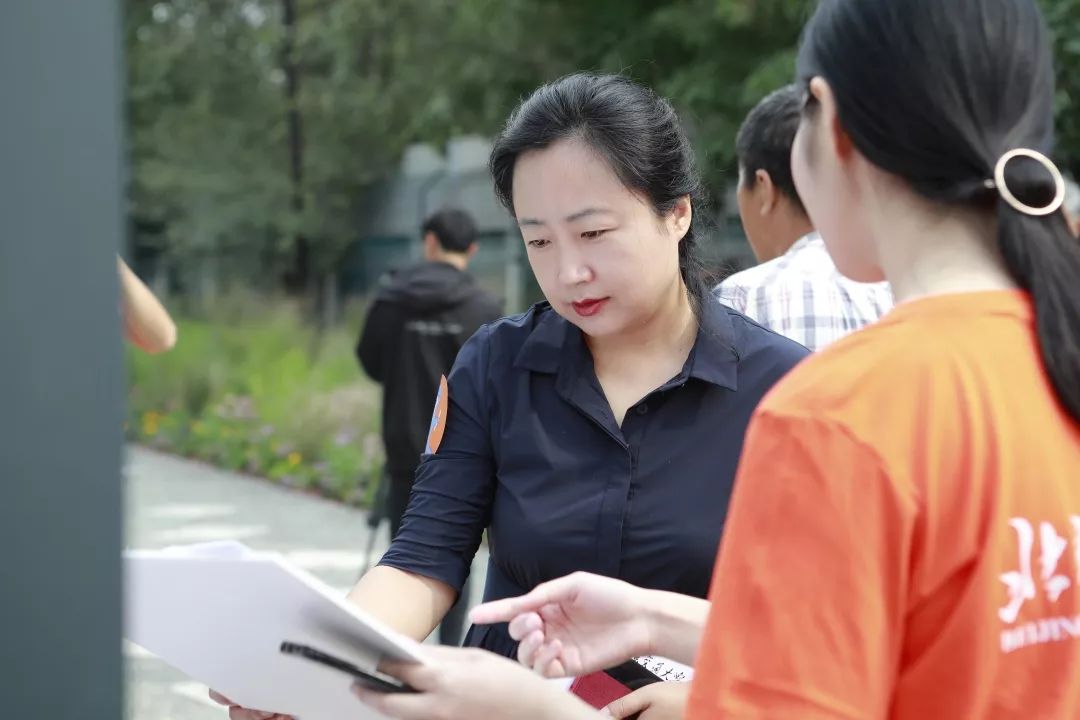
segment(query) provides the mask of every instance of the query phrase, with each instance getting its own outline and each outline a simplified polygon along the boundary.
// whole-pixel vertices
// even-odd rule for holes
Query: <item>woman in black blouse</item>
[[[437,403],[428,450],[419,468],[404,523],[380,564],[361,579],[349,599],[413,639],[425,639],[454,602],[486,529],[492,551],[485,600],[521,595],[540,583],[581,569],[626,580],[636,585],[705,597],[746,425],[761,396],[808,351],[712,299],[698,263],[700,185],[689,143],[670,103],[622,77],[578,74],[540,88],[513,113],[493,149],[491,163],[497,195],[518,221],[531,265],[547,300],[521,315],[485,326],[463,347]],[[503,626],[473,628],[465,643],[513,657],[516,647]]]
[[[486,528],[491,554],[485,600],[516,596],[543,582],[580,569],[620,578],[641,586],[705,597],[747,420],[763,393],[806,352],[721,305],[710,296],[696,261],[698,228],[693,205],[701,190],[690,147],[672,107],[649,91],[617,76],[574,75],[539,89],[514,112],[492,151],[491,166],[498,195],[518,221],[531,265],[547,300],[524,314],[485,326],[462,350],[449,377],[444,435],[420,465],[402,529],[378,567],[360,582],[352,598],[413,637],[422,638],[435,626],[460,589]],[[513,657],[516,646],[502,626],[473,628],[464,642]]]

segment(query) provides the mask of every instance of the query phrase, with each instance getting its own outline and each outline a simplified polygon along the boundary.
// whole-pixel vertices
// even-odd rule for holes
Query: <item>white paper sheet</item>
[[[694,672],[693,668],[661,656],[642,656],[634,659],[648,670],[666,682],[690,682],[693,678]]]
[[[171,548],[160,551],[129,551],[125,553],[125,637],[197,681],[206,684],[247,708],[291,714],[303,720],[373,720],[382,717],[359,702],[350,692],[350,676],[299,657],[282,655],[278,649],[283,640],[307,644],[371,671],[383,657],[401,661],[421,661],[421,645],[390,630],[350,604],[335,591],[311,575],[290,566],[277,554],[252,552],[240,543],[215,543],[187,548]]]

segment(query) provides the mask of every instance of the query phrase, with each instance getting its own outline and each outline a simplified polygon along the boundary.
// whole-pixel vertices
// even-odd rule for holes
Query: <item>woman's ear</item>
[[[668,229],[679,242],[687,235],[691,225],[693,212],[692,202],[689,195],[677,199],[673,207],[668,216]]]
[[[820,77],[815,77],[810,81],[809,91],[819,106],[819,120],[822,126],[828,130],[827,135],[830,147],[840,162],[844,162],[850,159],[854,152],[854,146],[849,135],[841,123],[835,98],[831,88],[825,79]]]

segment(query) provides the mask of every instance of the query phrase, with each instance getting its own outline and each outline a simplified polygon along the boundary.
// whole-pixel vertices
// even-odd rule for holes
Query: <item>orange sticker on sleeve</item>
[[[425,450],[426,455],[435,454],[439,449],[445,430],[448,407],[448,384],[445,376],[441,376],[438,392],[429,430],[429,433]]]

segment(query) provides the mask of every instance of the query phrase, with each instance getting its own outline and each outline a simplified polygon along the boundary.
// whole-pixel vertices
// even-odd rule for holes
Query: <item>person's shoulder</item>
[[[417,261],[394,266],[387,270],[380,279],[380,284],[385,285],[390,285],[402,283],[407,283],[417,275],[422,274],[428,270],[430,263],[426,261]]]
[[[375,288],[375,302],[394,302],[400,300],[410,286],[424,269],[424,263],[411,263],[403,265],[391,267],[378,278]]]
[[[809,291],[816,298],[845,295],[852,288],[869,293],[881,292],[874,286],[847,281],[832,267],[816,268],[802,267],[783,262],[785,258],[781,257],[732,276],[714,288],[714,294],[722,300],[728,297],[744,297],[747,303],[760,306],[775,302],[783,302],[794,297],[801,297]]]
[[[549,321],[564,322],[561,317],[556,314],[547,301],[534,304],[523,312],[511,315],[503,316],[485,325],[490,331],[493,341],[504,342],[511,342],[520,341],[528,337],[537,326]],[[499,301],[492,296],[494,302]]]
[[[745,315],[714,298],[709,298],[702,311],[704,349],[722,367],[726,367],[725,377],[730,386],[741,394],[749,394],[758,398],[806,357],[809,351],[799,344],[763,326]]]
[[[782,270],[784,257],[781,256],[729,275],[714,288],[713,293],[719,298],[749,294],[766,285],[778,272]]]
[[[847,335],[807,358],[800,366],[780,383],[762,404],[761,411],[779,414],[821,417],[865,427],[870,416],[882,417],[902,407],[913,407],[935,389],[953,381],[964,362],[948,342],[928,342],[925,329],[911,323],[891,322],[887,315],[883,320]]]
[[[837,282],[837,273],[826,255],[825,268],[813,260],[803,257],[809,251],[804,248],[790,254],[781,256],[731,276],[717,286],[712,293],[722,302],[746,314],[772,324],[772,320],[779,322],[792,305],[800,306],[806,296],[813,296],[815,304],[844,303],[844,292]]]
[[[483,325],[466,344],[461,351],[469,355],[483,354],[491,364],[511,365],[524,346],[537,331],[555,336],[565,322],[545,301],[534,305],[522,313],[501,317]]]
[[[763,325],[737,310],[721,302],[720,306],[732,327],[734,348],[741,362],[759,362],[766,360],[774,364],[791,367],[803,360],[810,352],[807,348],[795,341]]]

